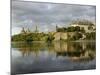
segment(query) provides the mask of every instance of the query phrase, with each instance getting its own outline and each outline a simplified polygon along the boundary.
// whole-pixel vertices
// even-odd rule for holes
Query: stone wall
[[[75,32],[57,32],[54,34],[55,40],[54,38],[55,41],[62,40],[66,40],[70,37],[73,37],[75,34]]]

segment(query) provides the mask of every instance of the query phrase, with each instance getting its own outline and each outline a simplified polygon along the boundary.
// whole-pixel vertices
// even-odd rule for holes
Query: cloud
[[[95,21],[95,15],[96,9],[95,11],[96,7],[94,6],[83,5],[79,5],[63,4],[47,3],[33,2],[17,1],[12,1],[12,27],[13,28],[17,27],[18,28],[23,28],[21,27],[30,28],[32,30],[36,29],[35,28],[35,25],[38,25],[40,31],[51,31],[55,29],[54,27],[57,25],[60,26],[68,26],[69,24],[72,20],[81,19],[87,19],[93,21]]]

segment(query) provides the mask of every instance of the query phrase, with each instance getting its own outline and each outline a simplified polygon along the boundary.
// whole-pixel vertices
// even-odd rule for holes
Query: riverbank
[[[96,40],[77,40],[71,41],[70,39],[70,41],[58,40],[56,41],[50,41],[53,42],[96,42]],[[45,43],[47,41],[31,41],[32,44],[33,42],[36,43],[34,42],[39,43]],[[14,43],[17,42],[22,43],[23,42],[24,43],[26,41],[13,41],[10,43]]]
[[[70,41],[73,42],[96,42],[96,40],[76,40],[74,41]]]

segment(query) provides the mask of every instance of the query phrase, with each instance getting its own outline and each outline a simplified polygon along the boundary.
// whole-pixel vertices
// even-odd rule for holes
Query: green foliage
[[[65,27],[61,28],[57,28],[57,32],[73,32],[77,31],[77,32],[81,31],[79,26],[75,26],[77,27],[73,27],[63,28]]]
[[[51,42],[55,39],[53,35],[53,34],[49,33],[46,39],[46,42]]]
[[[61,28],[57,28],[57,32],[66,32],[67,30],[67,28],[63,28],[65,27]]]
[[[69,39],[71,40],[80,40],[78,39],[82,38],[82,34],[77,32],[77,33],[73,35],[74,36]]]
[[[74,32],[75,31],[75,27],[68,27],[67,30],[67,32]]]
[[[25,40],[28,42],[29,42],[33,41],[32,34],[29,34],[27,35]]]
[[[81,27],[80,32],[85,33],[84,27]]]
[[[88,26],[88,30],[93,30],[93,27],[92,26]]]
[[[21,34],[13,35],[11,40],[14,41],[40,41],[45,40],[43,38],[47,35],[43,33],[30,33],[28,34]]]
[[[35,41],[48,41],[46,42],[50,41],[53,41],[55,39],[53,35],[54,34],[49,33],[51,34],[38,33],[30,33],[28,34],[20,34],[12,36],[12,39],[10,40],[15,41],[24,41],[28,42]]]
[[[19,34],[17,35],[12,36],[11,40],[14,41],[25,41],[26,39],[26,35]]]
[[[95,40],[96,38],[96,33],[94,32],[90,32],[92,33],[86,33],[86,39],[91,40]]]

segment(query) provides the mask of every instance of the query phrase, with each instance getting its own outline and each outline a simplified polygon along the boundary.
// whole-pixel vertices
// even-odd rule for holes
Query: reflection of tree
[[[51,42],[47,43],[43,42],[24,42],[16,43],[12,43],[12,47],[15,48],[17,48],[22,52],[23,56],[28,56],[32,53],[37,56],[40,54],[38,53],[44,50],[48,50],[49,54],[51,52],[55,52],[57,56],[66,56],[73,59],[75,58],[76,59],[77,58],[79,60],[84,58],[85,59],[89,58],[87,59],[93,59],[95,56],[95,43],[93,42],[63,42],[59,41],[61,42]]]
[[[53,42],[50,42],[46,43],[46,45],[48,49],[48,51],[54,51],[54,43]]]
[[[20,51],[22,52],[23,56],[29,56],[31,52],[32,53],[33,53],[37,56],[39,52],[39,51],[43,49],[45,45],[43,43],[35,42],[34,43],[30,42],[23,42],[21,43],[16,43],[15,42],[14,47],[19,48]]]

